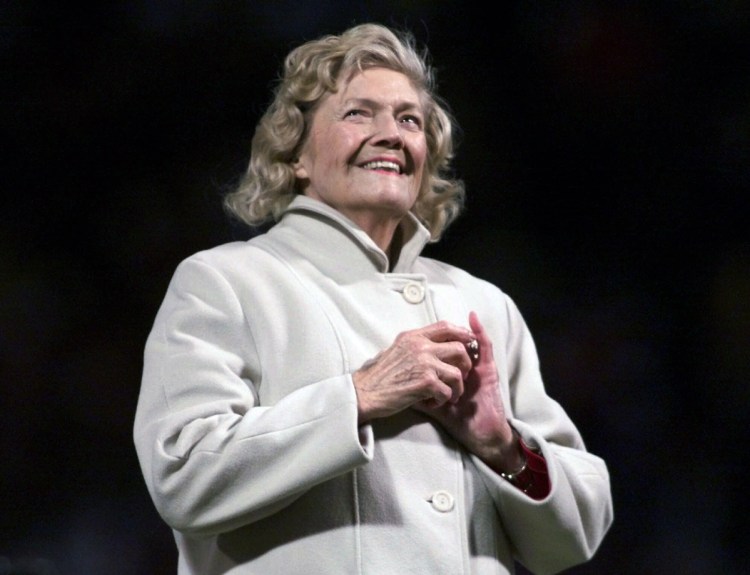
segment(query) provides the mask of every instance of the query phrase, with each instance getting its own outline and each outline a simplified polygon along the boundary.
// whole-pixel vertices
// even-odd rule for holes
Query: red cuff
[[[540,500],[546,497],[550,491],[550,485],[546,460],[537,452],[529,448],[519,436],[519,443],[522,451],[526,459],[526,466],[524,470],[516,476],[515,485],[531,498],[536,500]]]

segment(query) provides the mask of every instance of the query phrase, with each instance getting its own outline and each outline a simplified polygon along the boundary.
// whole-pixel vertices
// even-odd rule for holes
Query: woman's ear
[[[296,193],[300,194],[304,194],[309,182],[309,175],[303,161],[299,158],[295,158],[290,162],[295,177],[294,186]]]
[[[295,176],[297,180],[308,180],[309,176],[303,161],[301,158],[297,157],[292,160],[291,165],[293,169]]]

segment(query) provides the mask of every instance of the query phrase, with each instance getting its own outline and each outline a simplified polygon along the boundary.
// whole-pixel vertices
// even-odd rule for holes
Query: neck
[[[397,261],[398,261],[403,243],[403,232],[401,227],[399,225],[394,232],[388,250],[384,252],[388,255],[389,271],[392,271]]]

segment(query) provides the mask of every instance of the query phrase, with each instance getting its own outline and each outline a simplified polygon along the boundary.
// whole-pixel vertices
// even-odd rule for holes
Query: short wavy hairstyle
[[[257,125],[252,142],[249,166],[236,188],[225,196],[224,205],[229,213],[251,227],[277,220],[298,192],[293,165],[307,136],[314,111],[323,97],[337,90],[339,80],[369,68],[381,67],[403,73],[421,94],[424,108],[427,155],[424,174],[418,196],[411,212],[430,230],[432,241],[437,241],[463,208],[465,193],[463,182],[452,175],[451,162],[453,158],[457,125],[447,105],[436,93],[435,73],[426,50],[418,51],[414,37],[409,31],[396,31],[379,24],[368,23],[355,26],[339,35],[329,35],[304,43],[290,52],[285,59],[282,75],[274,88],[272,101]]]

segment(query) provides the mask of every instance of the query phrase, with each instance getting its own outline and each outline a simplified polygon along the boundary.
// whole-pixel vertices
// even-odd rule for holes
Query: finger
[[[473,366],[470,349],[471,342],[477,342],[473,338],[470,342],[466,344],[456,341],[435,344],[435,354],[438,359],[443,362],[456,367],[461,371],[462,377],[466,376]]]
[[[469,314],[469,324],[471,329],[475,335],[479,338],[485,338],[485,332],[484,328],[475,311],[471,311]]]
[[[478,353],[476,359],[481,357],[492,360],[493,358],[492,347],[492,343],[483,325],[474,311],[471,311],[469,315],[469,324],[477,341],[478,347]]]
[[[471,340],[475,338],[474,334],[469,329],[452,324],[446,321],[440,321],[419,329],[418,332],[432,341],[437,342],[459,341],[464,344],[468,344]]]
[[[436,375],[437,382],[430,386],[430,389],[420,402],[435,407],[441,406],[453,400],[454,391],[452,387],[440,380],[439,376]]]
[[[449,371],[449,380],[444,382],[451,388],[451,396],[448,403],[454,404],[459,401],[464,392],[464,372],[455,368]]]
[[[436,380],[432,389],[431,397],[437,405],[441,405],[445,403],[456,403],[464,392],[464,376],[460,369],[449,364],[443,363],[436,367],[434,372]]]

